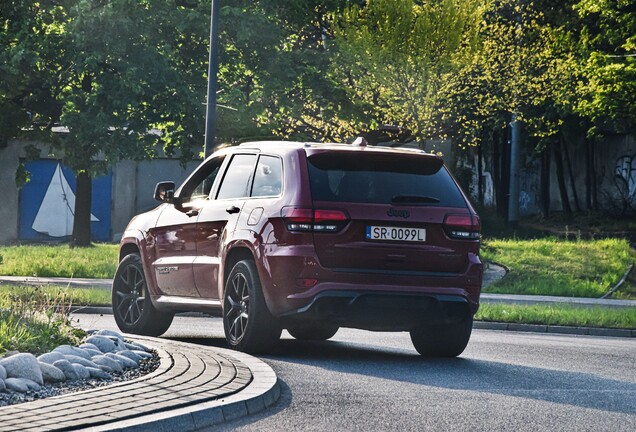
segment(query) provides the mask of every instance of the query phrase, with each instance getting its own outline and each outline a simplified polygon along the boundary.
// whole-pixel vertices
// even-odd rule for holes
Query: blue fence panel
[[[37,160],[26,163],[26,168],[31,174],[31,179],[20,191],[20,212],[19,235],[20,239],[31,240],[67,240],[72,234],[76,184],[73,172],[56,160]],[[111,229],[112,171],[107,175],[94,178],[92,182],[91,225],[92,240],[105,241],[110,241]]]

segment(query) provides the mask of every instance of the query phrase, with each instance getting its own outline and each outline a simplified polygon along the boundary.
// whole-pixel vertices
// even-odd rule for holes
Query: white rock
[[[99,350],[104,353],[112,352],[116,349],[116,345],[112,340],[105,336],[98,335],[94,335],[87,338],[87,343],[91,343],[98,347]]]
[[[76,356],[72,355],[67,355],[65,356],[66,360],[67,360],[73,364],[79,364],[85,367],[97,367],[97,365],[91,360],[87,360],[81,357]]]
[[[80,348],[85,350],[90,349],[94,350],[99,351],[99,348],[95,345],[91,343],[84,343],[78,346]]]
[[[50,364],[40,361],[39,364],[42,373],[43,379],[45,383],[55,383],[65,381],[66,377],[64,373],[58,368]]]
[[[81,357],[88,360],[90,359],[90,355],[80,348],[74,347],[67,345],[63,345],[54,349],[53,352],[58,352],[66,356],[67,355],[72,355]]]
[[[137,365],[142,359],[142,357],[130,350],[124,350],[119,352],[118,351],[117,355],[124,356],[135,362]]]
[[[45,363],[52,364],[56,361],[65,359],[65,357],[62,353],[58,352],[50,352],[41,355],[37,357],[38,360]]]
[[[91,375],[87,368],[87,367],[84,366],[79,364],[72,364],[72,366],[75,370],[80,379],[89,379]]]
[[[102,355],[104,354],[100,351],[96,349],[95,350],[88,348],[84,348],[84,349],[91,357],[91,358],[95,356]]]
[[[37,391],[41,389],[41,386],[37,383],[29,379],[23,378],[8,378],[5,381],[7,388],[24,393],[24,389],[26,386],[26,391]]]
[[[124,356],[118,355],[120,354],[111,353],[107,353],[106,356],[118,362],[122,365],[123,368],[136,368],[138,367],[137,363],[130,359]]]
[[[9,378],[24,378],[29,379],[41,385],[43,384],[43,380],[42,375],[37,358],[33,354],[27,353],[20,353],[4,359],[0,361],[0,365],[4,367]]]
[[[139,356],[143,358],[152,358],[153,356],[154,355],[148,352],[136,350],[132,350],[131,352],[132,352]]]
[[[132,342],[134,343],[126,343],[127,347],[132,350],[139,350],[147,352],[151,352],[153,350],[152,349],[142,344],[137,342]]]
[[[116,360],[110,358],[105,355],[100,356],[96,356],[92,358],[93,362],[100,366],[105,366],[116,372],[121,372],[123,369],[121,363]]]
[[[94,378],[106,380],[112,380],[112,378],[110,374],[103,370],[98,368],[87,367],[86,369],[89,371],[91,377]]]
[[[116,331],[108,330],[99,330],[96,334],[98,335],[115,337],[116,338],[122,341],[124,340],[124,336],[120,333]]]
[[[7,373],[3,366],[0,365],[0,380],[3,380],[7,378]]]
[[[58,360],[52,364],[59,369],[65,374],[66,380],[73,381],[80,379],[72,363],[65,359],[63,360]]]

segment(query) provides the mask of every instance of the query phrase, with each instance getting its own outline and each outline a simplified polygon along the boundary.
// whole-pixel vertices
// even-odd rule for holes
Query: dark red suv
[[[482,273],[479,218],[439,157],[421,151],[356,145],[277,142],[259,142],[221,149],[205,160],[178,190],[172,182],[158,183],[154,197],[163,203],[155,209],[132,219],[121,241],[119,262],[112,289],[114,315],[121,331],[158,336],[167,330],[176,312],[199,311],[222,315],[226,338],[231,348],[251,353],[269,349],[280,336],[283,327],[297,339],[327,340],[342,326],[379,331],[409,331],[416,350],[425,356],[458,356],[470,339],[473,315],[478,310]]]

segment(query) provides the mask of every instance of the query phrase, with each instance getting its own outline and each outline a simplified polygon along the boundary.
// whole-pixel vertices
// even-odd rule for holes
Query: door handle
[[[184,213],[189,217],[197,216],[199,214],[199,210],[193,209],[194,210],[189,210],[188,212]]]
[[[234,214],[240,212],[240,208],[239,208],[235,206],[231,206],[227,208],[226,207],[226,212],[230,214]]]

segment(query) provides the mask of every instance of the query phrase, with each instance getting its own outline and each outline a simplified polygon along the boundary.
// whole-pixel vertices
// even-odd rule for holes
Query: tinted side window
[[[251,197],[274,196],[279,196],[282,190],[282,162],[279,158],[271,156],[260,156],[254,177],[254,181]]]
[[[398,155],[376,154],[319,154],[308,158],[311,189],[313,200],[326,201],[368,203],[401,203],[405,204],[465,208],[467,205],[456,184],[440,160],[436,159]]]
[[[246,197],[249,196],[249,187],[254,170],[254,165],[256,161],[256,155],[243,155],[239,154],[234,156],[231,160],[220,187],[217,199],[234,198]]]

